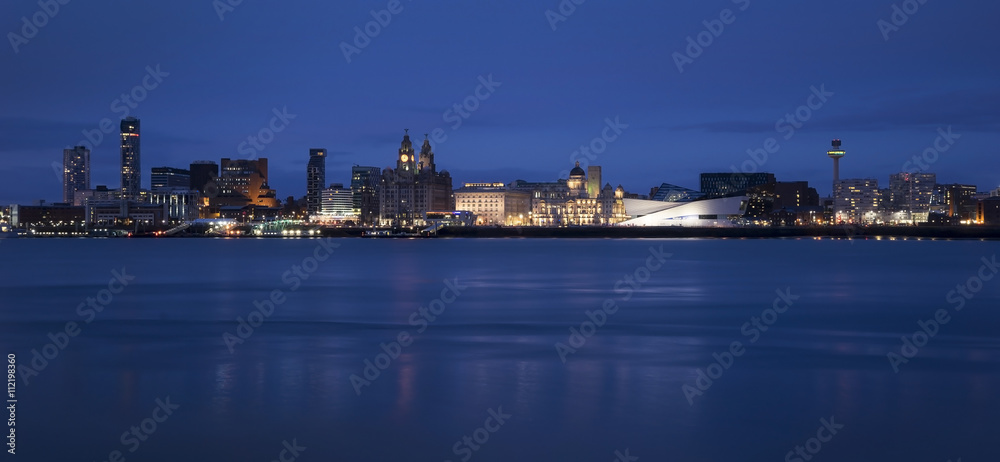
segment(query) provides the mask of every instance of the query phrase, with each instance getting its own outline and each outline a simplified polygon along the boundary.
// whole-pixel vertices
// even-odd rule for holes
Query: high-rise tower
[[[77,146],[71,149],[64,149],[63,166],[63,202],[68,203],[73,203],[75,192],[77,191],[90,189],[90,150],[82,146]]]
[[[140,120],[133,117],[127,117],[121,121],[120,129],[121,143],[121,197],[125,200],[135,200],[139,198],[141,186],[140,153]]]
[[[327,153],[326,149],[320,149],[310,149],[310,156],[307,167],[307,211],[309,215],[318,215],[322,210],[322,192],[326,185],[325,168]]]

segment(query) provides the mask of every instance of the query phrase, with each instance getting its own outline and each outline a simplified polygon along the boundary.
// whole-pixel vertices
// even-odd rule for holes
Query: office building
[[[702,173],[700,176],[700,182],[701,192],[708,198],[714,198],[732,196],[746,195],[748,190],[753,187],[775,182],[775,176],[771,173],[725,173]]]
[[[71,149],[64,149],[63,156],[63,203],[74,203],[74,194],[78,191],[86,190],[90,188],[90,151],[82,146],[77,146]]]
[[[268,158],[259,158],[254,160],[222,158],[220,166],[220,175],[216,181],[219,194],[210,198],[210,205],[215,206],[242,207],[253,206],[268,208],[278,208],[280,204],[276,197],[276,192],[268,186]]]
[[[321,204],[319,216],[322,221],[355,221],[358,217],[354,214],[352,190],[339,183],[334,183],[321,191]]]
[[[191,185],[190,171],[184,169],[169,167],[155,167],[151,169],[151,191],[168,190],[189,190]]]
[[[141,174],[140,125],[140,120],[133,117],[127,117],[121,121],[120,128],[121,145],[120,150],[121,182],[121,195],[123,200],[140,200]]]
[[[379,190],[381,183],[381,169],[377,167],[363,166],[352,166],[351,186],[353,206],[353,213],[357,218],[359,226],[373,226],[378,224],[379,212]]]

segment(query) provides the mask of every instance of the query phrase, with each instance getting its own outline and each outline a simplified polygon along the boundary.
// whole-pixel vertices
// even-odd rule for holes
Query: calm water
[[[717,240],[336,240],[331,259],[312,265],[320,240],[17,240],[1,241],[0,346],[23,366],[72,321],[80,330],[26,385],[18,381],[17,452],[20,460],[107,460],[112,451],[123,451],[124,460],[168,461],[193,460],[277,460],[286,441],[305,448],[296,461],[609,461],[626,451],[643,461],[778,461],[816,436],[824,418],[841,427],[827,442],[812,441],[816,461],[998,461],[1000,367],[1000,278],[984,282],[971,299],[946,297],[1000,250],[1000,243],[975,241]],[[895,373],[886,357],[941,308],[951,319]],[[618,310],[563,363],[556,348],[610,297]],[[270,316],[230,352],[223,333],[237,334],[237,317],[244,318],[275,289],[284,297]],[[403,331],[413,340],[358,394],[352,380]],[[737,341],[744,351],[705,389],[688,401],[682,386],[697,387],[696,378]],[[786,311],[763,314],[772,324],[765,333],[747,323],[775,303],[777,289],[797,297]],[[117,295],[102,291],[121,268],[132,278]],[[313,272],[297,286],[282,274],[303,263]],[[178,407],[168,416],[154,409],[165,398]],[[88,296],[108,302],[100,313],[86,306]],[[486,419],[500,407],[508,416],[500,426]],[[421,317],[419,309],[430,305],[441,314]],[[647,281],[618,284],[627,274]],[[145,441],[124,433],[135,425]],[[661,265],[651,248],[668,256]]]

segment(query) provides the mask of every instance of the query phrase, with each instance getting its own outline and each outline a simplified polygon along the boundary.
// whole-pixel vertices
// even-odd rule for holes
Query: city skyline
[[[142,165],[183,167],[199,159],[266,157],[272,162],[270,184],[283,197],[305,195],[304,171],[309,147],[329,148],[328,182],[349,183],[351,165],[390,166],[399,128],[410,127],[416,135],[426,133],[457,184],[481,181],[552,181],[570,169],[581,145],[591,145],[611,122],[625,126],[589,163],[604,166],[605,177],[639,194],[665,181],[695,189],[700,172],[728,172],[753,159],[747,154],[774,138],[779,146],[757,170],[775,173],[781,179],[810,181],[825,197],[831,193],[828,140],[840,137],[849,153],[841,165],[841,178],[875,177],[883,181],[934,144],[950,128],[954,139],[930,166],[940,180],[994,189],[1000,182],[988,168],[997,141],[998,116],[990,111],[1000,97],[994,83],[998,64],[978,58],[995,54],[996,43],[988,38],[991,5],[923,5],[894,31],[879,24],[893,19],[891,5],[851,2],[835,5],[772,6],[743,1],[693,5],[581,4],[562,21],[545,14],[559,5],[402,4],[402,10],[348,62],[342,50],[387,2],[317,6],[292,13],[271,5],[241,5],[221,15],[202,2],[138,6],[127,13],[137,18],[158,17],[152,27],[120,20],[125,13],[109,6],[63,7],[30,41],[8,49],[4,60],[19,72],[4,77],[7,104],[0,112],[4,138],[0,203],[59,200],[61,152],[91,138],[91,184],[118,185],[119,154],[114,127],[124,115],[144,119]],[[724,8],[736,16],[700,53],[688,53],[689,40],[714,26]],[[133,35],[126,48],[144,52],[144,62],[122,62],[112,37]],[[15,5],[7,29],[19,33],[21,16],[31,17],[38,5]],[[181,41],[163,41],[181,22],[198,25]],[[246,144],[247,137],[271,128],[270,143]],[[66,73],[58,70],[83,66],[106,69],[98,73]],[[803,107],[802,117],[776,127],[776,122]],[[837,35],[813,31],[816,22],[836,27]],[[200,56],[180,56],[190,46],[204,46]],[[407,37],[419,33],[430,39],[408,44]],[[126,30],[101,31],[111,20]],[[676,55],[699,55],[679,66]],[[260,27],[276,32],[261,38],[255,33]],[[113,120],[112,130],[103,132],[103,119]],[[292,30],[278,22],[300,21]],[[149,168],[143,169],[142,182],[148,186]],[[435,142],[436,129],[446,141]]]

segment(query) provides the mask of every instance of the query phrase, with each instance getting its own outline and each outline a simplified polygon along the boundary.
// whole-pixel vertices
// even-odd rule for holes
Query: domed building
[[[569,188],[570,198],[581,198],[588,197],[587,190],[587,174],[580,166],[579,161],[576,161],[575,166],[570,172],[567,182],[567,187]]]

